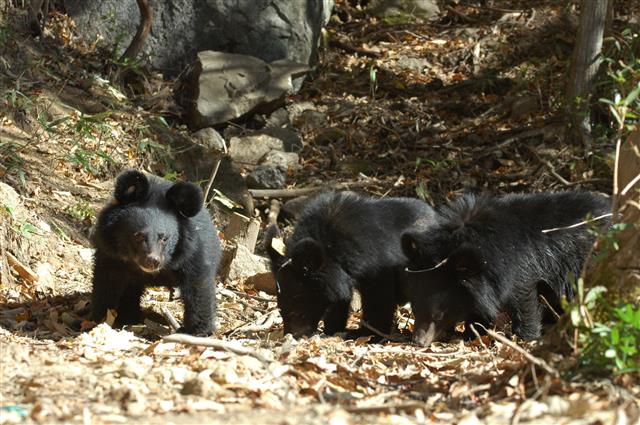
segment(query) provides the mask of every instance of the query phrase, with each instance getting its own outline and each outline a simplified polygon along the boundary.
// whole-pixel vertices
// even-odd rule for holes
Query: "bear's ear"
[[[420,263],[421,257],[421,251],[420,247],[419,234],[411,232],[405,232],[401,237],[401,243],[402,249],[406,257],[413,263]]]
[[[177,182],[168,190],[165,196],[168,203],[182,215],[188,218],[192,217],[199,213],[203,206],[203,196],[201,188],[194,183],[186,182]]]
[[[324,251],[322,245],[313,239],[311,238],[305,238],[295,245],[292,250],[291,258],[293,267],[304,273],[312,272],[318,270],[322,265],[324,261]]]
[[[481,273],[484,268],[484,263],[481,251],[473,246],[467,244],[463,244],[450,255],[448,261],[451,265],[459,277],[464,278],[474,276]]]
[[[129,170],[120,174],[117,179],[115,185],[114,196],[117,202],[121,204],[125,204],[146,199],[149,191],[149,182],[146,176],[141,172],[134,170]]]

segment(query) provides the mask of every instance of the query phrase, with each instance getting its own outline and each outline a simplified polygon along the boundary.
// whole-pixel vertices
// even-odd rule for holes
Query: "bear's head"
[[[153,273],[161,271],[172,261],[181,241],[181,227],[202,210],[203,198],[200,188],[193,183],[179,182],[173,184],[153,176],[148,177],[139,171],[132,170],[121,173],[116,182],[114,196],[116,204],[105,217],[102,231],[103,237],[111,241],[111,248],[118,257],[135,264],[142,272]]]

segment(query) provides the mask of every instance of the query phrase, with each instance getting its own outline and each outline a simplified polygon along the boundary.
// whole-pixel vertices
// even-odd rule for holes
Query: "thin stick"
[[[511,341],[507,338],[485,327],[481,323],[476,323],[486,331],[488,335],[489,335],[523,355],[528,361],[541,367],[547,372],[558,378],[559,374],[557,370],[551,366],[545,361],[532,355],[517,344]]]
[[[215,339],[211,338],[197,337],[185,334],[172,334],[163,337],[163,342],[168,342],[179,343],[187,345],[207,347],[230,352],[235,354],[252,356],[265,364],[270,363],[265,357],[255,351],[243,346],[225,341]]]
[[[272,327],[277,317],[276,313],[279,311],[275,309],[264,314],[255,321],[248,324],[243,325],[233,330],[229,335],[232,335],[240,332],[244,333],[251,332],[258,332],[268,330]]]
[[[350,413],[361,414],[370,414],[390,412],[392,413],[397,412],[413,412],[416,410],[423,410],[427,407],[425,403],[413,402],[408,403],[399,404],[391,405],[363,406],[346,407],[345,410]]]
[[[551,311],[557,320],[559,320],[561,317],[559,313],[555,311],[555,310],[550,304],[546,298],[541,294],[539,294],[539,297],[543,302]]]
[[[220,166],[222,159],[221,157],[217,159],[212,171],[212,173],[208,181],[206,189],[204,193],[204,203],[207,207],[211,201],[207,201],[210,192],[214,181]],[[224,154],[227,154],[226,142],[222,138],[223,150]]]
[[[613,214],[611,213],[608,213],[601,215],[588,220],[586,220],[567,226],[548,229],[545,229],[540,232],[544,233],[548,233],[560,230],[564,230],[573,228],[577,227],[593,222],[601,220],[601,219],[613,216]]]
[[[480,334],[479,333],[471,323],[469,325],[472,331],[476,336],[480,342],[481,345],[484,349],[490,356],[495,370],[499,373],[499,371],[495,357],[493,354],[486,345],[482,339]]]
[[[167,308],[167,307],[163,306],[162,308],[161,306],[161,312],[164,317],[167,321],[174,332],[178,329],[180,328],[180,324],[178,322],[175,318]]]
[[[267,298],[254,295],[248,294],[244,292],[231,289],[229,291],[236,295],[247,298],[252,299],[263,302],[275,302],[278,300],[274,297],[275,298]]]
[[[637,183],[640,181],[640,173],[629,182],[621,192],[620,194],[623,196],[625,196],[628,191]]]
[[[362,322],[362,326],[387,340],[392,341],[394,340],[390,334],[386,334],[367,323],[367,322],[363,320]]]

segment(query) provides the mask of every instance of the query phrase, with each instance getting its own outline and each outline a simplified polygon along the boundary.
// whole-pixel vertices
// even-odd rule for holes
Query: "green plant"
[[[573,303],[567,306],[575,334],[573,349],[578,352],[580,364],[583,370],[596,373],[601,372],[611,372],[618,374],[640,371],[640,352],[637,345],[640,340],[640,306],[629,304],[624,304],[617,306],[611,306],[603,296],[607,289],[602,286],[595,286],[585,292],[583,279],[578,279],[577,284],[577,296]],[[598,320],[592,317],[597,310]]]
[[[89,203],[85,201],[80,201],[73,205],[70,205],[65,208],[65,212],[75,219],[79,221],[91,220],[96,214],[95,210],[91,207]]]
[[[631,29],[626,29],[619,34],[605,39],[605,50],[602,56],[602,65],[605,70],[606,78],[599,84],[606,96],[598,100],[607,107],[615,128],[617,132],[627,132],[640,122],[640,57],[637,57],[637,53],[640,49],[640,33]]]

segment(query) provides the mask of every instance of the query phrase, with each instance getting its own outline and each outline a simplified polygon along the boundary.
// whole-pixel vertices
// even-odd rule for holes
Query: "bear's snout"
[[[156,270],[159,266],[161,262],[159,255],[155,254],[150,254],[146,256],[144,263],[145,268],[153,270]]]

